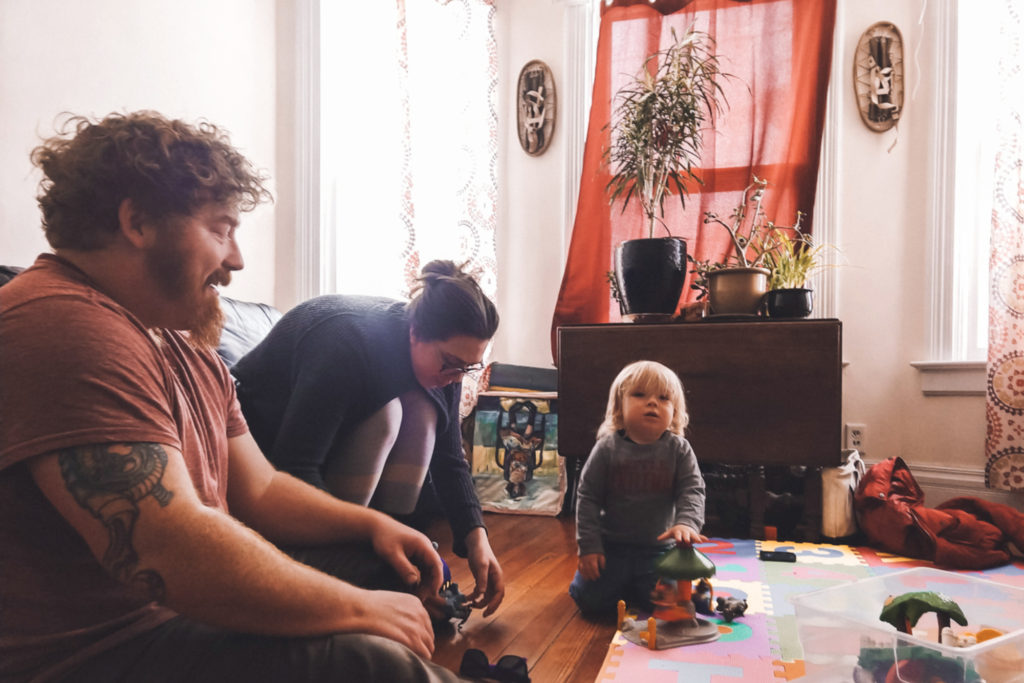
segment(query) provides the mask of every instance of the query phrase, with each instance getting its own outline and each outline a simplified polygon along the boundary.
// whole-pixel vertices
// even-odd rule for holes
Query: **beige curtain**
[[[1024,18],[1018,0],[998,0],[1003,7],[1003,20],[991,28],[998,36],[1000,55],[997,67],[1000,91],[992,93],[992,104],[997,113],[998,146],[996,155],[991,236],[987,414],[986,467],[986,484],[989,488],[1015,491],[1024,490],[1024,48]]]
[[[323,14],[322,163],[327,222],[336,268],[333,279],[334,291],[404,298],[423,264],[438,258],[470,263],[484,291],[493,297],[496,289],[495,237],[497,209],[497,56],[494,0],[399,0],[353,3],[333,1],[321,3]]]
[[[470,263],[484,292],[493,298],[497,289],[495,241],[497,186],[497,53],[494,26],[494,0],[437,0],[433,3],[398,1],[399,79],[402,119],[402,200],[400,221],[405,234],[401,249],[406,287],[411,287],[423,264],[438,257]]]

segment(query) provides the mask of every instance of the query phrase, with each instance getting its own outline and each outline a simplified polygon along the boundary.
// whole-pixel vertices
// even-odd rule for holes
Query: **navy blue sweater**
[[[411,364],[408,320],[404,302],[378,297],[330,295],[314,298],[293,308],[276,324],[267,337],[231,369],[238,382],[238,397],[254,438],[275,467],[324,489],[323,470],[333,444],[389,401],[418,386]],[[473,528],[483,526],[482,513],[462,447],[459,413],[461,383],[426,390],[439,415],[429,477],[452,528],[456,553],[465,556],[464,536]]]

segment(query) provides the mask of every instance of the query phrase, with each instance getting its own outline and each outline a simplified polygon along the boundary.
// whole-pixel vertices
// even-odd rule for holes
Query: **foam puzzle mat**
[[[935,566],[929,562],[892,555],[865,547],[772,541],[713,539],[697,547],[716,564],[716,575],[712,580],[715,597],[733,597],[747,600],[748,608],[743,616],[731,623],[716,617],[701,616],[719,625],[720,638],[716,642],[655,651],[628,641],[618,632],[614,636],[597,679],[597,683],[722,683],[741,680],[753,683],[802,680],[805,672],[797,629],[795,611],[789,596],[817,590],[860,579],[922,566]],[[997,582],[1024,587],[1024,561],[982,571],[963,571]],[[793,552],[798,559],[795,563],[758,560],[759,550],[780,550]]]

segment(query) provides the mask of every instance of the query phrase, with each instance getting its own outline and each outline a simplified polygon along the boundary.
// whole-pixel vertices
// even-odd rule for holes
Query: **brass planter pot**
[[[708,297],[712,315],[756,315],[760,312],[767,289],[770,270],[763,268],[738,267],[722,269],[708,273]]]

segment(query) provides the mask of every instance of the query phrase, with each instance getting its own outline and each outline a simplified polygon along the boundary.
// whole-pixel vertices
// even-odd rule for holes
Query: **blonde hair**
[[[682,435],[689,421],[682,383],[676,373],[666,366],[658,362],[645,360],[632,363],[623,368],[612,383],[604,420],[598,430],[598,438],[624,430],[623,411],[624,397],[631,391],[637,388],[667,395],[674,408],[673,419],[668,431]]]

